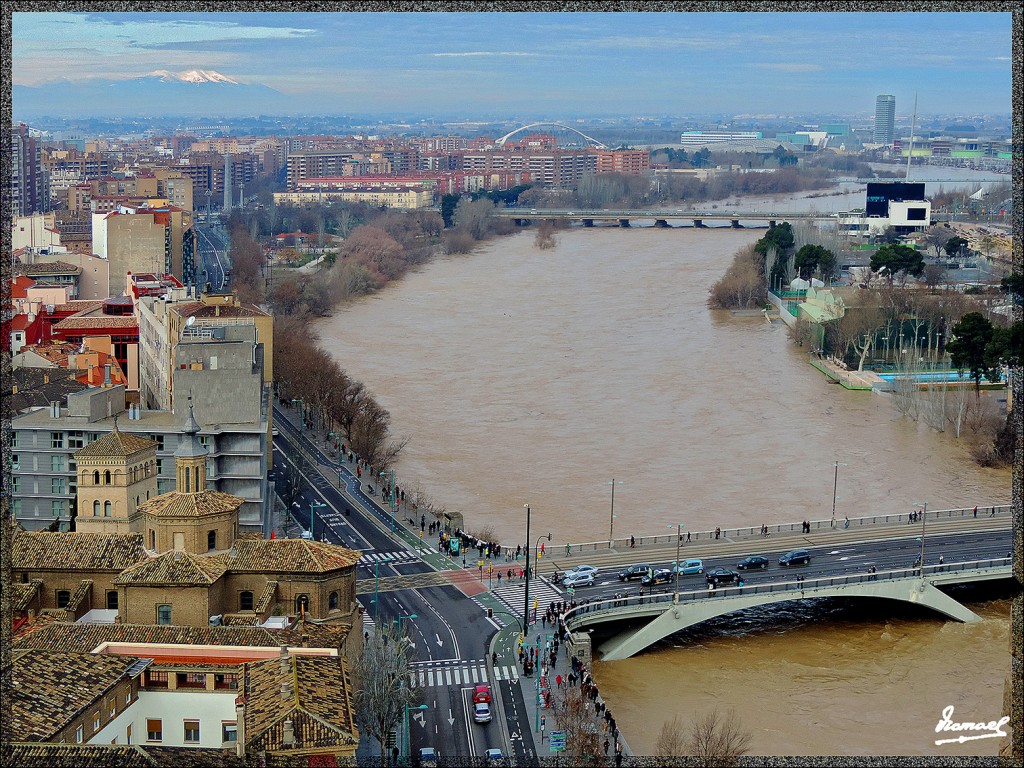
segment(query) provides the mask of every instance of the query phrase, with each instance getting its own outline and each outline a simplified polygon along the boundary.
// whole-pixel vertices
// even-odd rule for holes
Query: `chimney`
[[[294,746],[294,727],[291,719],[286,719],[284,722],[283,741],[283,746],[288,747]]]
[[[110,364],[104,364],[104,380],[103,385],[106,389],[111,386],[111,381],[110,374],[111,368]]]
[[[245,714],[246,698],[244,695],[236,696],[235,702],[236,720],[236,755],[241,758],[245,758]],[[244,665],[244,674],[248,674],[248,665]]]

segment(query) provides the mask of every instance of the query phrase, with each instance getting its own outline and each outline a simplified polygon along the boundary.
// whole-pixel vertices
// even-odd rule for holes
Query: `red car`
[[[476,685],[474,690],[473,699],[473,703],[491,703],[491,693],[489,685]]]

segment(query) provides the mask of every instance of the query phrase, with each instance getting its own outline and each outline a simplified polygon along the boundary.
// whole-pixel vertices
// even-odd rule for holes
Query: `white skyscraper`
[[[895,136],[894,128],[895,116],[895,97],[891,95],[878,95],[876,99],[876,111],[873,135],[873,142],[877,144],[893,145]]]

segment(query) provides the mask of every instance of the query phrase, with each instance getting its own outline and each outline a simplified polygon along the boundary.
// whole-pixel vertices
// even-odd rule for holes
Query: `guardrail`
[[[874,572],[822,577],[803,580],[751,585],[694,589],[678,592],[679,603],[755,594],[787,592],[800,592],[802,597],[806,591],[829,587],[877,581],[917,580],[921,578],[921,569],[913,567]],[[599,612],[604,616],[620,615],[624,617],[634,616],[639,608],[658,609],[674,604],[675,592],[670,591],[654,595],[638,595],[596,599],[576,606],[565,613],[564,617],[567,628],[574,630],[590,623],[582,617]],[[973,571],[981,572],[997,568],[1011,568],[1011,558],[997,558],[983,560],[925,566],[924,575]]]
[[[901,524],[920,525],[921,519],[911,522],[911,512],[896,514],[864,516],[859,518],[829,519],[810,521],[810,532],[826,530],[852,530],[856,528]],[[676,545],[676,533],[658,534],[570,544],[573,554],[621,548],[638,548],[645,545]],[[708,531],[684,531],[681,538],[684,543],[730,540],[765,539],[761,527],[750,526]],[[927,522],[949,519],[974,518],[974,507],[943,510],[928,510]],[[977,518],[999,518],[1012,515],[1012,505],[977,506]],[[801,521],[766,526],[768,534],[792,534],[807,533]],[[549,549],[554,554],[559,551],[557,545],[550,545]]]

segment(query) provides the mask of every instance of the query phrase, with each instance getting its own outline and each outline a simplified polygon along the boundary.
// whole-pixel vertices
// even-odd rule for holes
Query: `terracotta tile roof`
[[[234,614],[230,615],[225,615],[224,618],[225,624],[229,626],[259,626],[262,622],[261,616],[255,615],[241,615]]]
[[[75,265],[59,261],[53,262],[43,262],[31,264],[16,264],[13,271],[14,275],[24,274],[30,277],[37,277],[55,274],[73,274],[77,275],[81,273],[81,268]]]
[[[181,317],[186,318],[194,316],[199,320],[215,320],[219,317],[269,317],[268,313],[253,305],[245,304],[234,306],[230,304],[216,305],[206,305],[199,301],[181,306],[176,306],[175,309]],[[219,315],[216,313],[219,308]]]
[[[341,657],[321,657],[289,656],[284,659],[272,659],[244,664],[246,681],[245,731],[250,748],[260,751],[282,749],[285,719],[291,721],[294,734],[294,749],[354,745],[358,743],[358,731],[353,720],[352,687],[345,660]],[[290,696],[282,696],[282,686],[287,687]]]
[[[230,555],[230,567],[233,572],[324,572],[353,567],[362,553],[341,546],[302,539],[245,539],[236,541]]]
[[[176,491],[166,492],[140,505],[139,509],[147,514],[160,517],[200,517],[205,515],[237,510],[244,502],[244,498],[209,489],[198,493],[187,493]]]
[[[76,532],[28,532],[15,530],[11,538],[12,568],[23,570],[63,569],[70,570],[98,570],[121,571],[145,559],[142,535],[138,533],[118,534],[96,534]]]
[[[49,361],[67,368],[68,359],[69,355],[77,353],[77,346],[69,342],[59,341],[50,341],[50,342],[24,347],[22,351],[30,351]]]
[[[264,613],[270,609],[277,591],[278,581],[268,581],[265,586],[259,598],[255,603],[255,611],[258,615]]]
[[[137,319],[133,316],[105,315],[97,316],[74,316],[66,318],[53,325],[53,330],[67,330],[79,328],[102,328],[106,327],[127,328],[138,328]]]
[[[25,611],[35,598],[43,584],[43,581],[39,579],[34,579],[27,583],[21,583],[17,582],[11,585],[11,602],[13,611]]]
[[[223,576],[227,569],[227,555],[199,556],[183,551],[172,551],[147,560],[124,570],[113,579],[116,586],[127,585],[211,585]]]
[[[75,459],[90,457],[105,457],[126,458],[142,451],[156,447],[157,442],[129,433],[122,432],[116,428],[74,453]]]
[[[50,768],[108,768],[115,765],[121,768],[152,768],[160,765],[140,747],[136,745],[98,745],[46,743],[12,743],[10,747],[10,765],[21,766],[36,766]]]
[[[105,642],[178,644],[183,645],[229,645],[263,647],[302,646],[342,649],[351,628],[343,625],[300,624],[301,629],[272,629],[261,627],[202,627],[122,624],[90,624],[62,623],[51,619],[42,621],[36,620],[26,627],[23,633],[13,639],[14,648],[36,648],[49,649],[56,652],[81,653],[89,652]]]
[[[91,310],[96,308],[102,306],[102,300],[72,300],[72,301],[56,306],[54,310],[55,313],[65,313],[69,312],[76,313]]]
[[[89,596],[93,584],[93,580],[81,580],[79,586],[71,596],[65,609],[72,612],[76,611],[85,599]]]
[[[12,652],[13,676],[14,683],[9,703],[13,718],[13,731],[26,741],[40,741],[49,739],[75,718],[84,709],[92,705],[126,677],[128,671],[136,661],[135,657],[105,655],[56,653],[34,649],[21,649]]]
[[[10,396],[11,413],[16,414],[32,408],[40,407],[47,408],[50,402],[58,402],[66,399],[67,394],[84,390],[88,386],[74,379],[79,371],[71,371],[65,368],[29,368],[19,367],[10,371],[13,384],[17,386],[18,392]]]

